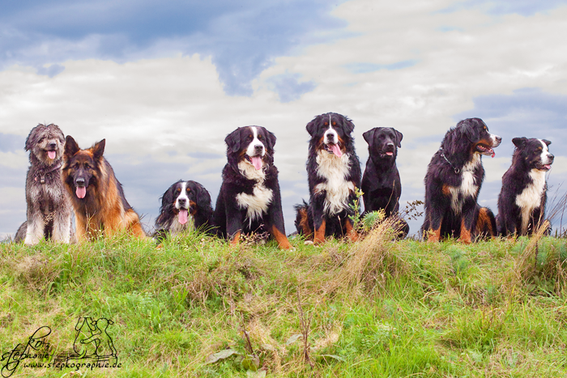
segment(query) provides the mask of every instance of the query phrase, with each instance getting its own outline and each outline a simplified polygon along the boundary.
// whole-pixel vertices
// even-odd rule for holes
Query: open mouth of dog
[[[183,225],[187,223],[188,221],[188,215],[189,213],[187,208],[179,208],[178,218],[178,222]]]
[[[325,150],[339,157],[340,157],[344,154],[343,153],[340,147],[340,144],[336,143],[325,143],[324,146]]]
[[[54,160],[56,158],[57,152],[58,151],[52,150],[46,150],[47,154],[49,159]]]
[[[253,165],[256,170],[258,170],[262,169],[263,161],[262,162],[263,157],[261,155],[257,155],[253,156],[246,155],[246,159]]]
[[[493,149],[487,146],[481,144],[477,144],[476,147],[476,151],[481,153],[483,155],[494,157],[495,155],[495,153]]]
[[[77,185],[76,188],[76,196],[81,199],[85,198],[86,194],[86,185],[85,187],[83,183],[82,185]]]
[[[539,164],[535,167],[539,170],[544,171],[549,171],[551,168],[551,164]]]
[[[393,157],[395,151],[392,149],[388,149],[390,148],[383,150],[380,154],[380,155],[382,158],[387,157]]]

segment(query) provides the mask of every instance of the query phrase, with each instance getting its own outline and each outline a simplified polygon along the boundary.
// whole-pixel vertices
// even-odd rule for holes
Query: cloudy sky
[[[25,219],[25,176],[29,163],[23,144],[30,130],[39,123],[56,123],[84,148],[106,137],[106,157],[114,168],[130,203],[142,216],[147,229],[152,229],[163,192],[177,179],[201,181],[216,200],[226,159],[224,137],[238,126],[261,124],[277,135],[275,160],[279,170],[287,232],[293,232],[293,205],[309,197],[305,170],[308,136],[304,126],[317,114],[333,111],[346,115],[354,121],[357,152],[364,166],[368,153],[362,133],[376,126],[393,126],[405,135],[397,158],[403,186],[402,203],[424,198],[424,173],[445,132],[463,118],[481,117],[492,131],[504,138],[495,158],[483,157],[486,175],[479,201],[495,210],[502,175],[510,165],[514,136],[549,138],[556,159],[548,178],[551,198],[567,192],[567,53],[564,48],[564,37],[567,33],[567,0],[498,0],[411,0],[407,1],[363,0],[338,1],[306,0],[265,1],[97,0],[79,3],[73,0],[19,1],[3,2],[0,20],[0,236],[12,235]],[[412,223],[412,233],[421,225],[421,220]]]

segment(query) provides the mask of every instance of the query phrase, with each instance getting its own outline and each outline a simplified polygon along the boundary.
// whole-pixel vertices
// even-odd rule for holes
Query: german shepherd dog
[[[494,156],[494,150],[501,142],[501,138],[496,135],[489,133],[487,125],[480,118],[471,118],[461,121],[447,132],[438,151],[434,155],[430,161],[425,179],[425,220],[421,230],[430,241],[435,242],[446,236],[459,237],[461,242],[468,244],[480,235],[496,236],[496,225],[495,218],[491,210],[481,206],[476,202],[485,174],[481,159],[483,155]]]
[[[76,234],[79,242],[98,237],[102,234],[109,236],[124,229],[138,238],[146,237],[141,225],[138,214],[134,211],[125,198],[122,186],[115,176],[112,167],[103,156],[105,145],[105,138],[88,149],[81,149],[72,136],[67,136],[64,155],[64,165],[62,171],[62,179],[71,198],[76,218]]]
[[[29,159],[31,164],[27,173],[26,186],[27,220],[21,225],[16,234],[15,241],[20,243],[23,239],[26,244],[30,245],[37,244],[43,238],[59,242],[69,243],[71,235],[71,204],[61,178],[61,169],[65,140],[65,136],[58,126],[53,124],[46,125],[40,124],[33,128],[27,138],[25,145],[25,150],[30,152]]]
[[[555,157],[549,151],[548,146],[552,143],[548,140],[533,138],[517,137],[512,140],[515,146],[511,167],[503,176],[502,187],[498,200],[498,215],[496,219],[498,227],[498,234],[502,236],[517,235],[529,235],[536,231],[543,224],[547,195],[546,174],[550,169]],[[549,226],[545,233],[549,234],[551,230]]]

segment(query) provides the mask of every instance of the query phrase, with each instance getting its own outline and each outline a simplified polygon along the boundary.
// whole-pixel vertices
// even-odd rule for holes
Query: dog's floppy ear
[[[518,148],[520,148],[524,147],[527,141],[527,138],[525,137],[517,137],[512,139],[513,144]]]
[[[370,147],[371,145],[372,147],[374,134],[377,128],[373,128],[373,129],[367,131],[363,133],[363,137]]]
[[[277,138],[276,138],[275,134],[271,132],[264,128],[264,131],[265,129],[268,144],[267,149],[271,152],[269,153],[273,153],[273,150],[276,143]]]
[[[240,149],[240,127],[235,130],[226,136],[225,141],[227,145],[230,152],[235,153],[239,151]]]
[[[64,154],[69,157],[71,157],[75,155],[80,149],[80,148],[77,143],[72,136],[68,135],[67,136],[65,142],[65,147]]]
[[[35,132],[37,128],[42,126],[44,125],[39,124],[31,130],[26,140],[25,145],[25,151],[27,151],[31,150],[36,143],[37,143],[36,136]]]
[[[102,157],[104,152],[105,146],[105,138],[94,145],[92,149],[93,151],[93,158],[96,160],[100,160]]]
[[[551,144],[551,141],[544,139],[541,140],[548,146]]]
[[[344,122],[343,123],[345,129],[348,134],[352,133],[352,132],[354,129],[354,124],[351,120],[346,117],[342,116],[344,117],[341,117]]]
[[[396,144],[398,148],[401,148],[401,142],[403,138],[403,134],[397,130],[392,128],[396,136]]]
[[[194,181],[189,181],[193,183],[193,189],[195,193],[196,197],[196,201],[198,209],[198,215],[203,217],[203,221],[207,221],[211,219],[213,214],[213,211],[211,203],[211,198],[209,193],[205,187],[199,183]]]
[[[311,136],[314,136],[317,130],[319,121],[318,118],[320,117],[318,116],[306,125],[306,129]]]

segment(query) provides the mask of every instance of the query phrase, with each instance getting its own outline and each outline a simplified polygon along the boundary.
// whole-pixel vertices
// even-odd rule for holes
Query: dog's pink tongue
[[[491,158],[494,158],[495,157],[495,153],[494,150],[490,150],[492,151]]]
[[[47,154],[48,152],[48,157],[51,159],[55,159],[56,155],[56,151],[48,151]]]
[[[82,199],[83,198],[86,196],[86,187],[77,187],[76,189],[76,193],[77,197]]]
[[[342,156],[342,152],[338,144],[332,144],[330,147],[331,151],[337,156],[340,157]]]
[[[178,219],[179,223],[182,224],[182,225],[187,223],[188,219],[188,210],[186,209],[181,209],[179,210]]]
[[[252,163],[254,166],[256,170],[260,170],[262,167],[262,158],[258,156],[255,156],[250,158]]]

